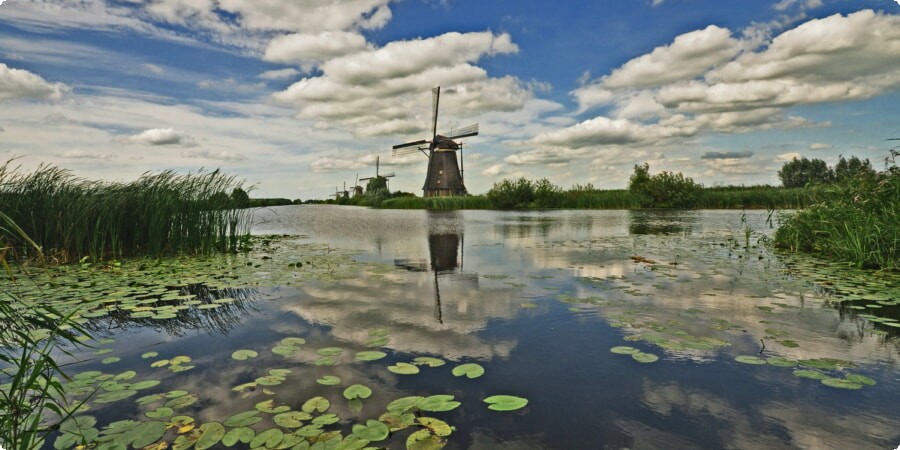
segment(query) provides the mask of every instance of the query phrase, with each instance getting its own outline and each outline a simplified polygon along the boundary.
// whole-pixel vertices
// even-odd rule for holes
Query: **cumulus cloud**
[[[40,76],[26,70],[12,68],[3,63],[0,63],[0,101],[6,101],[18,99],[34,99],[57,100],[61,99],[64,93],[68,92],[69,88],[65,85],[61,83],[55,83],[49,82]]]
[[[259,78],[270,80],[278,80],[291,78],[296,76],[300,74],[299,70],[292,68],[286,68],[284,69],[272,70],[264,72],[259,74]]]
[[[743,159],[750,158],[755,154],[751,151],[745,151],[741,152],[708,152],[702,155],[701,159],[713,160],[716,159]]]
[[[822,143],[814,143],[809,146],[810,151],[811,150],[823,150],[833,148],[833,146],[828,144]]]
[[[490,78],[486,71],[473,64],[484,57],[518,52],[518,48],[507,34],[494,34],[490,32],[457,33],[451,32],[436,37],[392,42],[380,48],[368,47],[362,51],[330,59],[319,66],[321,75],[304,78],[274,95],[275,100],[296,107],[300,118],[330,121],[359,135],[411,134],[424,131],[429,125],[431,98],[431,88],[436,85],[444,86],[441,99],[442,118],[447,115],[470,116],[489,111],[512,111],[521,109],[531,94],[527,87],[514,77]]]
[[[365,168],[366,164],[358,159],[351,156],[345,158],[328,156],[318,158],[310,164],[311,169],[316,173],[341,171],[345,170],[360,169]]]
[[[566,147],[573,149],[588,147],[628,145],[642,143],[651,143],[675,137],[686,137],[694,135],[697,130],[688,123],[671,120],[668,124],[663,123],[648,125],[624,119],[615,119],[599,116],[563,129],[540,134],[533,139],[534,143],[540,145]]]
[[[194,151],[182,152],[181,155],[186,158],[193,159],[205,159],[230,162],[247,160],[247,157],[241,154],[227,151],[214,151],[202,150],[200,151]]]
[[[279,36],[270,41],[264,53],[263,59],[267,61],[288,64],[297,64],[307,69],[315,65],[337,57],[359,52],[369,47],[365,38],[357,32],[333,31],[327,31],[316,34],[304,34],[298,33]]]
[[[156,128],[145,130],[137,134],[129,136],[119,137],[118,140],[123,143],[147,145],[154,146],[176,146],[189,147],[197,145],[195,139],[184,132],[173,128]]]

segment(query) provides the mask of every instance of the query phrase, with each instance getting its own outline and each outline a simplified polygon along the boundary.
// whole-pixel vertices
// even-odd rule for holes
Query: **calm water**
[[[134,400],[143,395],[180,389],[199,395],[196,403],[178,411],[201,422],[221,421],[270,397],[295,409],[316,394],[328,398],[342,422],[329,428],[349,431],[352,424],[378,418],[390,400],[409,395],[452,394],[463,404],[450,412],[430,413],[456,427],[447,449],[787,448],[892,449],[900,444],[900,340],[896,328],[869,321],[863,315],[900,319],[896,279],[872,278],[890,294],[870,310],[850,309],[831,283],[852,276],[800,261],[784,261],[756,243],[772,232],[764,212],[741,213],[733,211],[661,212],[638,211],[462,212],[386,211],[328,206],[277,207],[258,211],[254,234],[291,234],[336,251],[350,251],[369,268],[353,278],[215,293],[238,300],[224,308],[195,311],[191,319],[158,326],[127,320],[103,321],[111,352],[68,367],[75,372],[97,370],[113,374],[132,369],[163,384],[120,402],[93,405],[89,413],[98,419],[98,428],[111,421],[140,417],[157,406],[138,405]],[[735,362],[738,355],[797,360],[832,358],[847,368],[819,370],[832,378],[859,373],[877,382],[855,390],[838,389],[794,374],[795,368]],[[306,339],[305,349],[343,348],[335,366],[314,366],[318,355],[304,350],[287,357],[271,353],[271,348],[288,335]],[[419,356],[434,356],[449,362],[414,375],[394,375],[386,367]],[[194,369],[181,372],[149,367],[148,350],[163,356],[190,355]],[[281,367],[292,371],[280,385],[239,393],[231,389]],[[527,407],[513,412],[489,411],[481,400],[497,393],[528,398]],[[372,330],[380,330],[390,338],[380,349],[389,355],[375,362],[354,362],[355,351],[371,350]],[[356,383],[370,387],[374,393],[358,409],[341,397],[342,388]],[[451,368],[462,362],[479,362],[486,374],[473,380],[451,376]],[[646,365],[609,349],[627,345],[660,358]],[[400,431],[379,445],[402,449],[410,431]],[[257,350],[260,356],[247,361],[233,361],[231,353],[240,349]],[[341,377],[340,387],[318,385],[314,380],[327,374]],[[103,365],[99,360],[110,355],[122,360]],[[267,421],[254,426],[258,431],[273,426]],[[864,297],[867,282],[854,287]]]

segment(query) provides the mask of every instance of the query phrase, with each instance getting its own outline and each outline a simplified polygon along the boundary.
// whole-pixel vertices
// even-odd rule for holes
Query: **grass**
[[[380,207],[386,209],[419,209],[442,210],[473,209],[491,209],[491,202],[484,196],[468,196],[464,197],[432,197],[428,198],[418,197],[401,197],[384,200]]]
[[[19,281],[12,274],[7,265],[7,257],[15,252],[9,237],[14,236],[32,246],[32,251],[42,260],[40,248],[6,214],[0,213],[0,231],[7,233],[0,240],[0,261],[5,268],[4,283],[6,287],[0,294],[0,366],[3,370],[0,374],[0,446],[9,450],[29,450],[41,448],[47,435],[70,417],[81,404],[69,405],[60,377],[69,380],[52,356],[58,352],[68,354],[63,345],[78,345],[78,335],[90,336],[72,317],[76,310],[65,315],[48,305],[27,305],[15,296],[14,287]]]
[[[884,172],[859,177],[827,187],[821,194],[821,200],[796,214],[786,217],[775,235],[775,246],[791,251],[811,253],[844,262],[857,267],[888,270],[900,270],[900,192],[900,170],[895,166]]]
[[[61,262],[71,262],[87,257],[96,260],[134,256],[159,256],[183,253],[205,253],[236,250],[249,232],[250,212],[231,208],[231,197],[226,193],[241,185],[234,177],[217,171],[180,174],[170,171],[145,174],[135,181],[128,183],[111,183],[85,180],[55,166],[43,165],[29,174],[7,163],[0,167],[0,209],[42,248],[48,257]],[[20,255],[29,256],[29,248],[17,235],[4,233],[9,242],[20,251]]]

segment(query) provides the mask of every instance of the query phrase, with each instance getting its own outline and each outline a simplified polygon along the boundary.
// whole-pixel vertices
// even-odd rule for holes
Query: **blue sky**
[[[441,130],[480,122],[482,135],[467,140],[464,151],[468,190],[479,194],[504,177],[545,177],[564,187],[586,183],[605,188],[625,187],[633,165],[648,162],[652,171],[680,171],[707,185],[777,183],[777,168],[795,156],[817,157],[833,163],[840,154],[867,157],[879,168],[889,147],[885,139],[900,136],[900,6],[893,0],[741,0],[485,1],[461,0],[7,0],[0,4],[0,156],[26,169],[50,162],[89,179],[130,180],[149,170],[220,168],[246,179],[260,197],[324,198],[338,186],[373,174],[376,155],[386,170],[396,172],[390,188],[420,193],[427,162],[423,155],[390,156],[390,145],[427,136],[431,86],[442,85]]]

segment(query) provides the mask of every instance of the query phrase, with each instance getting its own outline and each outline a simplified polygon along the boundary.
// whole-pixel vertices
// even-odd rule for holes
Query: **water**
[[[161,384],[122,401],[94,405],[87,413],[98,419],[98,427],[123,418],[150,420],[142,416],[165,402],[138,405],[133,400],[145,395],[179,389],[198,396],[198,402],[175,411],[203,423],[223,420],[269,398],[298,410],[309,397],[323,395],[343,421],[325,428],[351,434],[352,425],[379,418],[388,402],[406,395],[450,394],[463,404],[452,411],[425,413],[455,426],[446,448],[571,449],[630,448],[893,448],[900,444],[900,349],[897,328],[884,324],[898,319],[897,280],[881,275],[853,283],[856,275],[800,259],[785,260],[758,243],[772,233],[766,212],[704,211],[676,212],[621,211],[463,212],[383,211],[329,205],[259,209],[254,233],[300,235],[325,255],[351,255],[364,270],[343,277],[340,260],[307,261],[309,249],[272,251],[273,262],[300,261],[334,277],[279,286],[263,281],[251,289],[225,290],[229,277],[218,277],[218,288],[199,294],[204,303],[223,296],[237,300],[214,310],[181,309],[176,320],[137,320],[112,316],[95,319],[94,330],[114,339],[108,354],[94,355],[95,349],[77,354],[72,373],[91,370],[114,374],[133,369],[138,379],[159,379]],[[794,368],[738,363],[736,355],[802,360],[831,358],[848,367],[813,370],[830,378],[859,374],[877,382],[854,390],[837,389],[794,374]],[[528,398],[528,406],[513,412],[490,411],[481,400],[497,393]],[[419,375],[395,375],[386,367],[428,355],[448,361],[443,367],[421,366]],[[231,388],[266,375],[269,369],[291,369],[281,384],[236,392]],[[154,360],[189,355],[194,368],[181,372],[149,367]],[[341,396],[342,390],[355,382],[372,388],[372,396],[355,406]],[[477,379],[454,378],[450,369],[467,361],[481,364],[487,373]],[[303,337],[307,342],[286,358],[270,351],[287,336]],[[609,349],[626,345],[660,359],[645,365]],[[343,348],[335,366],[315,366],[317,348]],[[413,427],[373,444],[402,449]],[[373,362],[354,362],[353,354],[365,350],[383,350],[388,357]],[[238,349],[254,349],[260,356],[242,362],[230,357]],[[314,381],[327,374],[341,377],[341,386],[322,386]],[[268,415],[255,427],[258,432],[274,426]],[[371,344],[381,333],[389,338],[385,345]],[[256,263],[235,257],[234,268]],[[101,358],[116,356],[122,360],[102,365]],[[872,322],[859,314],[887,319]],[[872,300],[847,301],[872,294]],[[178,291],[180,280],[166,283]],[[142,358],[150,350],[160,356]]]

